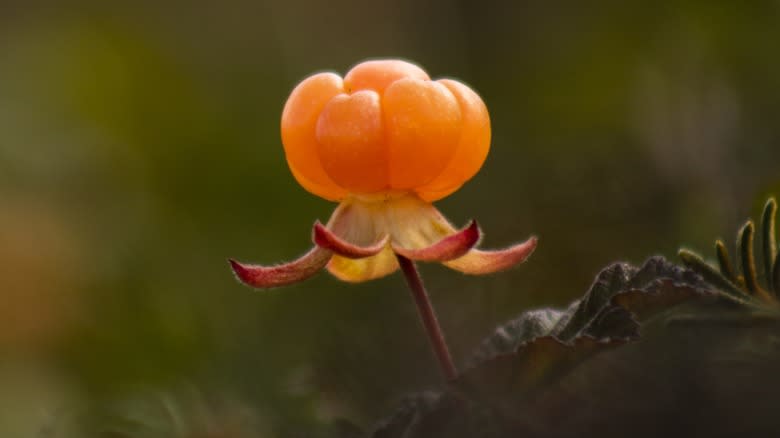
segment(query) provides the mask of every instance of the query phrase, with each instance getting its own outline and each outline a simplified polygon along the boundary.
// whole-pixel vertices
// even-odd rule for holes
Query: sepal
[[[374,256],[378,254],[387,247],[389,240],[389,236],[385,235],[376,243],[369,246],[363,246],[352,244],[341,238],[317,221],[314,225],[313,230],[313,240],[316,245],[324,249],[329,250],[340,256],[352,259],[359,259]]]
[[[450,268],[471,275],[484,275],[509,269],[523,262],[532,254],[536,247],[538,239],[534,236],[524,242],[505,249],[488,251],[474,249],[470,251],[462,257],[443,263]]]
[[[472,220],[468,226],[461,230],[455,233],[445,237],[433,244],[424,248],[416,249],[409,249],[393,244],[392,247],[395,253],[415,261],[430,262],[444,262],[460,258],[467,254],[479,241],[481,237],[481,232],[476,221]]]
[[[315,246],[308,252],[294,261],[279,265],[270,266],[243,264],[232,259],[228,260],[237,278],[246,285],[257,288],[270,288],[293,284],[310,278],[324,268],[333,255],[330,251]]]

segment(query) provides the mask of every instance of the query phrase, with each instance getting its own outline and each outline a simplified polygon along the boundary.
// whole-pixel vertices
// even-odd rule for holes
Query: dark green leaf
[[[623,264],[616,264],[602,271],[583,300],[584,305],[580,305],[569,322],[558,332],[552,332],[563,341],[582,335],[594,336],[598,338],[609,337],[621,338],[638,336],[637,324],[631,317],[631,313],[637,313],[640,318],[650,317],[653,313],[673,306],[695,295],[701,294],[708,287],[702,278],[692,271],[678,267],[661,257],[654,257],[647,260],[639,269]],[[623,315],[619,311],[611,310],[616,306],[629,311]]]
[[[608,304],[610,299],[618,292],[626,288],[631,277],[636,273],[636,269],[624,263],[616,263],[607,268],[598,275],[594,283],[579,304],[570,318],[560,331],[555,333],[558,338],[564,341],[570,341],[586,328],[597,316],[600,311]]]
[[[624,308],[613,305],[604,308],[591,323],[585,331],[577,337],[588,336],[597,339],[616,339],[631,340],[639,337],[639,324],[632,313]]]
[[[740,265],[742,274],[745,282],[745,286],[750,293],[757,294],[759,289],[755,264],[753,247],[754,231],[754,225],[752,221],[747,221],[738,234],[738,251],[740,258]]]
[[[765,277],[769,288],[777,295],[780,291],[775,286],[773,280],[773,268],[777,255],[777,247],[775,229],[775,219],[777,208],[777,204],[774,198],[769,198],[765,206],[762,217],[762,239]]]
[[[508,354],[514,352],[522,344],[535,338],[545,336],[551,333],[556,324],[565,312],[553,309],[541,309],[525,312],[519,317],[497,328],[494,333],[483,341],[472,356],[469,363],[474,364],[479,363],[501,354]]]
[[[639,337],[639,324],[636,318],[648,318],[691,298],[705,296],[707,285],[700,276],[689,270],[681,268],[660,257],[652,257],[639,269],[623,263],[614,264],[602,271],[584,297],[565,310],[544,309],[527,312],[499,328],[483,342],[469,361],[458,382],[467,392],[485,398],[502,399],[507,397],[517,400],[533,393],[597,352],[628,342]]]
[[[718,258],[719,265],[721,274],[728,280],[736,285],[738,282],[736,272],[730,260],[725,244],[722,240],[717,240],[715,244],[716,253]]]
[[[612,300],[613,304],[625,309],[641,320],[646,320],[658,313],[695,298],[702,298],[714,295],[699,285],[675,282],[670,279],[660,279],[643,289],[635,289],[619,293]]]
[[[722,293],[726,297],[740,304],[746,304],[751,301],[751,297],[738,288],[736,284],[732,283],[719,272],[704,261],[701,257],[694,253],[685,249],[681,249],[678,254],[685,265],[690,269],[702,276],[705,281],[713,286]]]
[[[462,373],[457,383],[468,395],[486,400],[492,400],[500,403],[510,400],[514,403],[522,402],[528,397],[575,366],[583,360],[598,352],[624,344],[627,341],[606,339],[601,341],[589,336],[578,337],[570,344],[566,344],[551,335],[537,338],[522,345],[512,354],[502,354],[467,370]]]

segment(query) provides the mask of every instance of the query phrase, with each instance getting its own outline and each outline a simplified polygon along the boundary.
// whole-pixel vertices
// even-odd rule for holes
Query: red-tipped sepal
[[[293,284],[308,279],[324,268],[333,255],[330,251],[316,246],[299,258],[291,262],[274,266],[248,265],[242,264],[232,259],[228,259],[232,269],[239,280],[247,285],[257,288],[269,288]]]
[[[477,222],[472,220],[468,226],[461,230],[455,233],[445,237],[432,245],[419,249],[407,249],[396,245],[392,245],[393,251],[398,254],[412,260],[427,262],[444,262],[453,260],[464,256],[477,244],[480,239],[481,235]]]
[[[316,245],[322,248],[333,252],[341,256],[352,259],[359,259],[374,256],[380,253],[387,245],[390,237],[386,235],[375,244],[365,247],[352,244],[342,239],[328,229],[317,220],[313,228],[313,240]]]
[[[487,251],[481,250],[472,250],[462,257],[443,263],[452,269],[471,275],[480,275],[503,271],[523,262],[529,257],[536,247],[537,243],[537,237],[531,237],[527,241],[502,250]]]

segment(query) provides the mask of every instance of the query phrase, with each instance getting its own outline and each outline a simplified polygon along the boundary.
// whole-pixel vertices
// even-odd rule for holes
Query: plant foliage
[[[754,222],[748,221],[738,233],[736,267],[731,264],[724,242],[716,241],[719,268],[714,268],[688,249],[679,251],[685,266],[678,266],[660,257],[652,257],[639,267],[617,262],[600,272],[587,292],[565,309],[544,308],[528,311],[497,328],[472,354],[457,381],[441,391],[416,394],[405,399],[395,413],[375,427],[372,438],[551,436],[654,436],[669,432],[668,425],[676,425],[678,434],[708,432],[712,437],[741,432],[760,434],[776,431],[774,413],[755,402],[757,395],[780,390],[780,382],[769,369],[780,365],[778,298],[780,270],[775,231],[776,201],[768,200],[761,219],[761,252],[757,258],[754,247]],[[695,406],[723,409],[728,415],[699,418]],[[734,415],[742,415],[741,422],[734,423]],[[720,407],[728,399],[729,409]]]

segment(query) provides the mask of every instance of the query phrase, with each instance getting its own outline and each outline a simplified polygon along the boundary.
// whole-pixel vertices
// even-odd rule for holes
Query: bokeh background
[[[226,257],[269,263],[291,259],[309,248],[311,223],[327,219],[334,206],[300,189],[286,168],[278,130],[281,109],[290,90],[305,76],[321,69],[342,72],[365,58],[400,57],[421,64],[433,77],[454,76],[480,92],[491,113],[494,137],[489,158],[479,174],[461,190],[437,205],[458,225],[476,217],[486,232],[484,246],[500,246],[538,234],[541,246],[525,265],[503,274],[473,279],[437,266],[421,267],[456,359],[461,361],[494,326],[531,307],[563,306],[583,293],[600,268],[617,259],[637,263],[654,253],[673,258],[680,245],[708,253],[715,237],[730,238],[745,217],[756,214],[768,193],[780,194],[780,1],[552,2],[389,1],[372,4],[358,0],[259,2],[4,2],[0,3],[0,436],[84,436],[108,432],[133,436],[316,436],[338,430],[340,417],[367,427],[393,408],[404,392],[437,387],[441,380],[400,275],[360,285],[344,285],[325,274],[297,286],[262,292],[240,286],[229,273]]]

